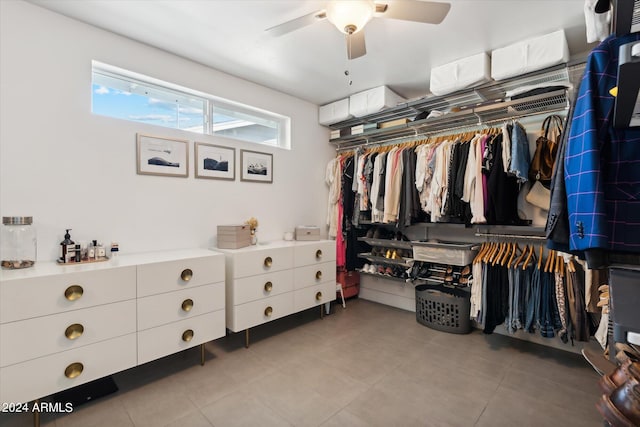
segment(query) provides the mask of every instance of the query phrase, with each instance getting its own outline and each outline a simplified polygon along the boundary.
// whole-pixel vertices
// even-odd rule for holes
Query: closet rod
[[[509,234],[489,233],[481,233],[479,232],[474,234],[477,237],[493,237],[504,238],[519,239],[542,240],[546,240],[546,236],[526,235]]]
[[[535,113],[530,113],[516,114],[486,121],[480,124],[468,124],[437,130],[417,132],[414,128],[414,135],[403,135],[380,140],[370,141],[365,137],[365,142],[355,142],[351,144],[337,147],[335,152],[341,152],[350,150],[357,147],[380,146],[388,144],[404,142],[410,142],[434,136],[459,133],[455,131],[470,130],[474,130],[483,127],[489,128],[492,124],[500,123],[525,117],[533,117],[539,115],[549,114],[559,111],[567,110],[569,107],[565,104],[564,106]]]

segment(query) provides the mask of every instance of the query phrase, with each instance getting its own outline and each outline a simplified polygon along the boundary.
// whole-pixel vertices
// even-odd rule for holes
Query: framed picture
[[[247,181],[271,183],[273,182],[273,154],[256,152],[247,150],[241,150],[241,181]]]
[[[189,169],[188,164],[188,141],[140,134],[137,134],[137,173],[147,175],[187,177]]]
[[[199,142],[195,142],[194,156],[195,158],[195,178],[201,178],[231,180],[235,180],[235,149],[233,148],[203,143]]]

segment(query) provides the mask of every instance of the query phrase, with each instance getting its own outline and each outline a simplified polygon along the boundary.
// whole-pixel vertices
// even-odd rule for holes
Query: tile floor
[[[320,319],[319,310],[311,310],[252,329],[250,349],[244,349],[244,333],[234,334],[207,344],[207,363],[200,367],[198,349],[193,349],[114,375],[120,391],[76,408],[72,414],[43,416],[42,425],[62,427],[178,426],[183,427],[237,426],[519,426],[570,426],[583,427],[604,425],[594,406],[599,396],[596,374],[578,354],[553,349],[495,334],[487,337],[477,330],[468,335],[456,335],[433,330],[416,323],[415,314],[362,300],[348,300],[346,310],[334,305],[331,314]],[[0,426],[30,426],[32,417],[0,415]]]

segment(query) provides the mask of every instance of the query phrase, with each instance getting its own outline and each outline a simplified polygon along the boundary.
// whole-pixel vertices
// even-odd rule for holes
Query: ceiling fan
[[[434,24],[440,24],[450,10],[450,3],[413,0],[394,1],[389,3],[375,2],[371,0],[333,0],[327,2],[326,8],[291,20],[270,28],[265,31],[274,36],[280,36],[311,24],[327,19],[346,35],[347,45],[347,55],[350,60],[366,55],[366,49],[363,28],[370,19],[377,17]]]

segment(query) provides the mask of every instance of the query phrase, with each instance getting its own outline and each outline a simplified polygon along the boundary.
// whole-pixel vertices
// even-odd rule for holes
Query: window
[[[290,118],[246,105],[223,99],[106,65],[94,61],[92,73],[92,113],[120,119],[146,123],[204,134],[217,135],[249,142],[290,149]]]

